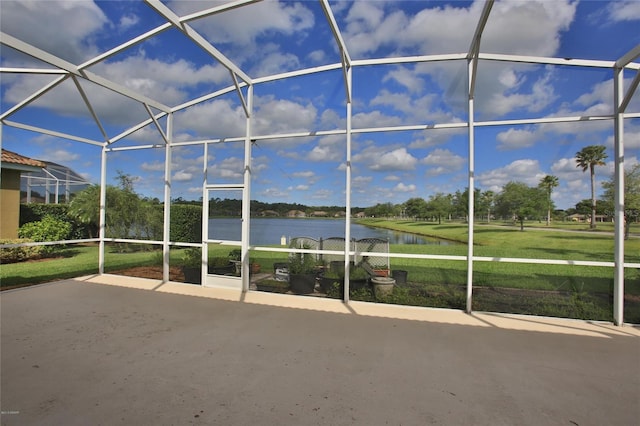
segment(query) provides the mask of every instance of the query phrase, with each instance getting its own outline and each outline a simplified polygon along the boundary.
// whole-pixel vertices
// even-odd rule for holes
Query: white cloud
[[[497,150],[509,150],[525,148],[535,145],[536,141],[540,139],[540,132],[536,130],[511,128],[504,132],[500,132],[497,136],[498,143]]]
[[[45,149],[45,161],[49,161],[62,164],[71,162],[80,158],[79,154],[76,152],[72,152],[67,150],[61,149]]]
[[[422,54],[466,52],[471,44],[471,40],[484,4],[484,1],[475,1],[469,6],[457,7],[457,5],[426,7],[413,16],[409,16],[393,7],[393,2],[354,2],[349,10],[345,19],[347,24],[344,34],[348,49],[354,57],[358,57],[372,54],[385,47],[401,52],[405,49],[418,48]],[[482,38],[482,47],[484,51],[542,56],[551,56],[557,51],[561,32],[567,30],[574,18],[577,3],[569,0],[557,1],[517,1],[507,1],[497,2],[493,7]]]
[[[308,170],[309,171],[304,171],[296,172],[292,173],[292,176],[298,178],[311,178],[315,176],[315,172]]]
[[[417,188],[415,184],[409,184],[407,185],[401,182],[400,181],[393,189],[394,191],[399,192],[405,193],[410,192],[415,192],[416,188]]]
[[[164,162],[157,161],[151,163],[147,162],[143,162],[140,166],[142,170],[152,172],[163,172],[165,168],[165,166]]]
[[[183,170],[179,170],[173,175],[172,179],[177,182],[182,182],[189,181],[193,178],[193,174],[187,172]]]
[[[418,76],[415,72],[404,67],[399,67],[386,74],[383,78],[383,82],[388,82],[386,81],[392,80],[405,87],[411,92],[422,92],[424,85],[424,80]]]
[[[353,156],[354,162],[355,162],[361,159],[366,159],[369,169],[377,171],[414,170],[418,161],[414,156],[407,152],[406,148],[399,148],[392,151],[381,153],[377,153],[373,150],[369,150],[363,153]]]
[[[216,44],[225,43],[235,43],[242,46],[251,45],[258,37],[267,33],[273,32],[285,35],[291,35],[297,32],[310,30],[314,24],[314,16],[311,10],[306,7],[304,2],[290,3],[284,3],[276,1],[268,1],[246,6],[201,20],[192,23],[193,27],[201,32],[211,41]],[[202,10],[215,5],[213,2],[207,3],[203,1],[196,2],[172,1],[168,5],[180,15],[188,14],[196,10]]]
[[[427,175],[432,176],[455,172],[461,169],[467,163],[466,159],[446,149],[435,149],[421,161],[425,165],[430,166],[427,171]]]
[[[516,160],[506,166],[485,172],[481,173],[477,176],[478,183],[484,188],[497,192],[501,191],[504,185],[511,181],[522,182],[530,186],[537,186],[540,180],[546,174],[541,171],[538,160],[532,159]]]
[[[109,24],[108,18],[93,1],[84,1],[80,2],[73,0],[44,2],[35,0],[7,1],[3,0],[1,4],[0,26],[3,31],[30,44],[35,45],[48,52],[59,56],[73,63],[79,63],[99,53],[96,46],[92,44],[93,36]]]
[[[352,124],[353,128],[365,128],[389,126],[394,126],[402,124],[402,118],[395,116],[388,116],[377,110],[376,111],[357,113],[352,116]]]
[[[640,3],[636,0],[628,0],[626,1],[613,1],[608,4],[607,11],[610,19],[617,22],[620,21],[629,21],[640,20]]]

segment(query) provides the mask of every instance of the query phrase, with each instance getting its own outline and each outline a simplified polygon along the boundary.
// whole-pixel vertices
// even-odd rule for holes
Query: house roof
[[[41,161],[20,155],[14,152],[3,149],[1,151],[1,158],[2,168],[13,169],[27,171],[34,171],[46,167],[46,163]]]

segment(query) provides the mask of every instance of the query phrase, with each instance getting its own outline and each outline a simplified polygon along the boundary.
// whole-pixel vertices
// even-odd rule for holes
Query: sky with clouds
[[[255,82],[251,133],[257,138],[252,151],[252,198],[267,202],[294,202],[313,205],[345,205],[346,136],[330,132],[347,126],[346,94],[342,69],[330,66],[340,63],[340,52],[319,1],[263,1],[189,21],[190,26]],[[173,139],[178,142],[228,139],[208,146],[206,162],[210,183],[242,183],[244,146],[235,140],[246,134],[245,112],[237,92],[225,90],[234,84],[228,69],[172,26],[96,64],[91,59],[166,23],[165,19],[146,3],[134,1],[1,1],[0,28],[6,33],[76,65],[90,64],[86,70],[173,108],[220,90],[221,94],[174,113]],[[400,203],[408,199],[464,190],[468,179],[468,130],[463,127],[375,133],[365,129],[393,126],[457,124],[468,120],[466,60],[353,66],[352,205],[364,207],[383,202]],[[640,43],[640,1],[495,1],[483,34],[480,52],[488,53],[615,61]],[[598,184],[613,173],[613,120],[593,120],[561,123],[480,126],[475,129],[475,176],[478,189],[498,191],[511,180],[536,185],[547,173],[560,178],[553,196],[557,206],[565,209],[590,196],[589,176],[576,166],[575,154],[586,145],[601,144],[607,146],[607,165],[596,169]],[[352,60],[467,53],[485,2],[478,1],[328,1]],[[481,122],[572,116],[605,116],[613,113],[613,70],[481,60],[478,66],[474,121]],[[104,138],[72,79],[68,79],[5,119],[103,142]],[[92,182],[99,183],[101,147],[3,126],[2,147],[26,156],[67,165]],[[108,184],[119,171],[137,178],[135,189],[144,195],[163,198],[164,148],[114,151],[108,154]],[[80,78],[80,84],[109,138],[114,138],[150,117],[142,105]],[[202,196],[204,150],[201,144],[176,146],[172,151],[172,196],[195,200]],[[56,75],[2,72],[1,103],[3,113],[60,77]],[[640,160],[640,95],[636,91],[627,110],[633,116],[625,120],[625,163],[630,166]],[[115,148],[164,143],[153,123],[111,144]],[[1,67],[53,68],[49,65],[1,45]],[[210,8],[225,5],[223,1],[163,1],[178,17]],[[326,66],[323,72],[266,82],[271,75]],[[626,88],[636,74],[628,70],[624,75]],[[302,138],[284,137],[293,133],[308,133]],[[166,129],[165,118],[158,121]]]

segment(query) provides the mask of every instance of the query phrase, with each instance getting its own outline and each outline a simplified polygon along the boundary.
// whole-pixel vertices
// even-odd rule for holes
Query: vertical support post
[[[208,269],[208,245],[207,241],[209,233],[209,226],[208,222],[209,214],[209,205],[207,185],[208,183],[208,148],[209,146],[206,142],[203,147],[203,173],[202,196],[202,234],[200,243],[201,251],[201,285],[206,284],[206,277]]]
[[[100,275],[104,274],[105,252],[106,222],[106,186],[107,164],[107,146],[106,142],[102,149],[101,156],[101,167],[100,188],[99,233],[99,273]]]
[[[624,209],[625,205],[624,190],[625,186],[624,177],[624,146],[623,142],[624,130],[624,121],[623,112],[620,107],[624,96],[624,68],[615,67],[614,70],[614,153],[615,159],[614,166],[615,196],[614,200],[615,206],[615,211],[614,260],[615,268],[614,272],[613,309],[614,323],[617,325],[622,325],[624,320],[624,240],[625,218]]]
[[[468,63],[468,81],[469,85],[468,100],[468,171],[468,242],[467,265],[467,280],[466,303],[465,312],[472,313],[473,268],[473,256],[474,252],[473,248],[474,240],[474,221],[475,211],[474,207],[475,191],[475,180],[474,171],[475,167],[474,150],[474,139],[475,135],[474,122],[474,87],[473,82],[475,78],[474,74],[476,69],[474,63],[478,58],[472,58]]]
[[[250,206],[251,194],[252,139],[252,111],[254,99],[253,96],[253,85],[249,85],[247,91],[248,104],[247,106],[246,133],[244,145],[244,175],[243,186],[242,217],[241,240],[242,266],[242,291],[245,292],[249,291],[250,277],[249,240],[250,236],[250,216],[251,210]]]
[[[345,269],[343,301],[349,303],[349,287],[350,263],[351,235],[350,231],[351,221],[351,154],[352,132],[352,68],[348,66],[347,73],[347,77],[346,81],[347,87],[346,124],[346,200],[345,223],[345,252],[344,261]]]
[[[169,269],[170,271],[170,221],[171,199],[171,175],[172,169],[171,165],[172,161],[172,143],[173,113],[169,113],[167,117],[166,132],[167,143],[165,145],[165,164],[164,199],[163,232],[163,282],[168,282],[170,278]]]

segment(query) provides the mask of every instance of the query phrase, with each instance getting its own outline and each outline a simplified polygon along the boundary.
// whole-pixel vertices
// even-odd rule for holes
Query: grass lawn
[[[566,265],[546,265],[476,261],[473,267],[473,310],[481,310],[603,320],[612,320],[613,268]],[[510,226],[478,225],[474,236],[475,256],[548,259],[613,261],[613,237],[605,232],[567,232],[567,229],[527,229],[523,232]],[[391,269],[407,271],[407,284],[396,286],[393,294],[381,302],[411,305],[464,309],[466,297],[467,263],[460,261],[391,258]],[[98,245],[75,245],[67,248],[57,258],[11,264],[5,264],[0,267],[0,281],[2,288],[38,283],[98,273]],[[466,243],[467,226],[460,223],[437,224],[422,222],[367,219],[359,223],[452,240]],[[105,272],[120,271],[135,267],[161,265],[160,251],[134,251],[120,254],[108,248],[105,257]],[[640,270],[628,267],[625,271],[625,321],[640,324]],[[394,245],[389,248],[392,253],[436,254],[467,256],[466,244],[437,245]],[[250,259],[260,264],[263,272],[273,271],[273,263],[287,261],[287,253],[253,251]],[[625,261],[640,263],[640,237],[625,241]],[[209,257],[227,257],[232,247],[211,245]],[[376,300],[371,292],[364,290],[350,296],[355,300]],[[170,265],[179,265],[183,250],[171,248]]]

